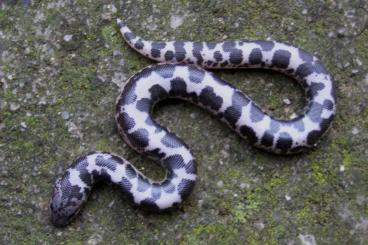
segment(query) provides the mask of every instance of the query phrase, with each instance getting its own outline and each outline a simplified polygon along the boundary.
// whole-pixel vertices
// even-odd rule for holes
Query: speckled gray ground
[[[301,0],[297,1],[183,0],[179,1],[161,0],[94,1],[52,0],[22,1],[0,1],[0,243],[5,244],[191,244],[226,244],[243,242],[249,244],[368,244],[368,167],[367,163],[368,117],[368,11],[368,1],[323,1]],[[275,156],[253,148],[224,125],[204,111],[192,105],[175,101],[160,104],[154,113],[158,121],[182,137],[191,147],[198,161],[199,180],[193,193],[179,210],[167,214],[150,214],[134,208],[113,186],[103,185],[96,188],[82,212],[72,224],[63,229],[54,228],[48,221],[48,205],[53,183],[73,159],[92,150],[112,151],[126,157],[148,175],[159,180],[164,172],[152,162],[134,152],[119,138],[114,122],[114,105],[120,86],[125,79],[152,62],[132,51],[123,41],[115,24],[115,17],[123,17],[137,33],[153,39],[191,39],[202,40],[247,38],[252,39],[272,39],[292,43],[318,55],[335,78],[338,97],[338,115],[329,133],[315,150],[297,156]],[[272,72],[256,71],[215,71],[218,75],[239,87],[264,108],[275,115],[287,118],[294,112],[302,111],[304,102],[301,89],[288,78]]]

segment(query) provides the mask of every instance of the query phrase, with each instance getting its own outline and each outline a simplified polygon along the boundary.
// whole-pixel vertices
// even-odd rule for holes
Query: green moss
[[[236,241],[235,237],[237,234],[237,230],[227,226],[223,224],[210,224],[206,225],[198,225],[192,230],[190,234],[184,236],[183,241],[179,244],[209,244],[207,243],[216,244],[228,244],[232,242]]]
[[[322,166],[324,166],[324,162],[313,162],[311,166],[312,168],[312,175],[313,179],[317,184],[321,185],[326,183],[327,179],[327,178],[324,172],[325,168]]]
[[[307,205],[298,211],[297,211],[295,216],[298,220],[300,223],[304,224],[311,223],[313,222],[313,218],[311,214],[310,206],[308,203]]]
[[[26,117],[25,120],[26,125],[28,125],[30,127],[39,127],[39,126],[41,122],[41,121],[38,117],[32,116],[30,117]]]
[[[82,245],[83,243],[82,242],[70,241],[66,241],[64,244],[64,242],[61,244],[70,245]]]
[[[343,153],[343,158],[342,162],[345,167],[349,167],[352,163],[352,156],[350,152],[346,150],[344,150]]]
[[[101,33],[106,45],[107,45],[107,50],[110,50],[110,52],[115,48],[121,48],[122,38],[115,21],[112,21],[112,23],[102,28]]]
[[[273,176],[273,178],[268,182],[270,183],[267,183],[265,188],[269,191],[271,191],[276,188],[280,186],[286,182],[287,181],[286,178],[281,177],[277,176]]]
[[[368,61],[368,55],[366,51],[368,47],[368,45],[366,41],[368,38],[368,33],[367,31],[363,31],[358,37],[354,39],[354,45],[353,45],[360,57]]]
[[[98,149],[100,151],[107,151],[111,150],[111,141],[107,138],[102,138],[98,140],[96,144],[96,149]]]
[[[235,205],[230,211],[233,216],[233,218],[232,222],[236,224],[244,224],[248,222],[250,217],[252,217],[257,213],[260,211],[261,206],[262,202],[259,200],[255,200],[256,198],[249,196],[246,198],[248,199],[246,204],[241,202]]]
[[[0,21],[3,21],[6,17],[6,11],[4,10],[0,10]]]

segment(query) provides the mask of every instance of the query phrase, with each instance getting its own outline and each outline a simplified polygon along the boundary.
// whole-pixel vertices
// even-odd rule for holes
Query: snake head
[[[75,216],[79,211],[84,201],[85,195],[81,190],[81,188],[77,185],[72,185],[69,180],[70,175],[67,171],[64,176],[57,179],[54,186],[51,203],[50,204],[50,210],[51,222],[56,226],[64,226],[68,224]]]

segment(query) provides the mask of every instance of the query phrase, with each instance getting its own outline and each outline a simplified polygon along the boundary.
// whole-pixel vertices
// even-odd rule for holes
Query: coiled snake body
[[[241,136],[246,138],[255,146],[272,152],[285,154],[298,152],[316,145],[329,126],[335,114],[335,93],[332,78],[317,58],[298,48],[285,44],[272,41],[247,41],[199,42],[181,41],[161,42],[147,41],[136,35],[120,20],[117,20],[120,30],[127,43],[140,53],[154,60],[162,63],[145,68],[131,77],[126,83],[117,101],[115,115],[119,131],[127,144],[137,151],[150,157],[159,162],[167,171],[166,176],[162,182],[151,181],[124,159],[110,153],[92,152],[76,160],[60,179],[56,181],[51,202],[51,221],[58,226],[66,225],[73,218],[87,198],[95,182],[102,179],[113,182],[138,205],[157,211],[168,209],[182,202],[192,190],[196,179],[196,163],[188,146],[178,137],[161,126],[152,118],[151,111],[155,103],[166,98],[182,98],[209,110],[227,124]],[[249,98],[241,91],[202,68],[263,68],[279,71],[295,78],[305,88],[308,103],[304,113],[291,120],[278,120],[266,114]]]

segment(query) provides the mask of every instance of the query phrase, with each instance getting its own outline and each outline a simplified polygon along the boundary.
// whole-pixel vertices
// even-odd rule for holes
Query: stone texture
[[[316,1],[306,0],[286,3],[282,0],[270,1],[205,0],[201,1],[140,0],[114,1],[74,1],[68,0],[12,1],[0,1],[0,243],[5,244],[221,244],[365,244],[368,240],[368,167],[367,163],[368,117],[368,56],[367,1]],[[53,228],[48,219],[48,207],[53,184],[73,160],[82,154],[94,150],[112,151],[125,157],[151,178],[159,179],[165,174],[154,163],[130,149],[118,136],[114,120],[114,103],[124,80],[152,62],[139,55],[124,43],[115,24],[115,17],[124,18],[133,30],[149,39],[163,40],[176,39],[209,40],[232,39],[272,39],[292,43],[317,55],[335,77],[338,97],[338,113],[331,129],[316,149],[303,154],[292,156],[277,156],[255,149],[208,113],[190,104],[174,101],[160,103],[154,111],[155,119],[184,138],[197,158],[199,179],[193,193],[179,209],[166,214],[150,214],[135,208],[113,186],[101,185],[95,189],[85,207],[75,221],[64,229]],[[292,80],[274,72],[256,71],[219,71],[214,72],[244,91],[267,111],[278,117],[288,118],[303,110],[303,93]]]

